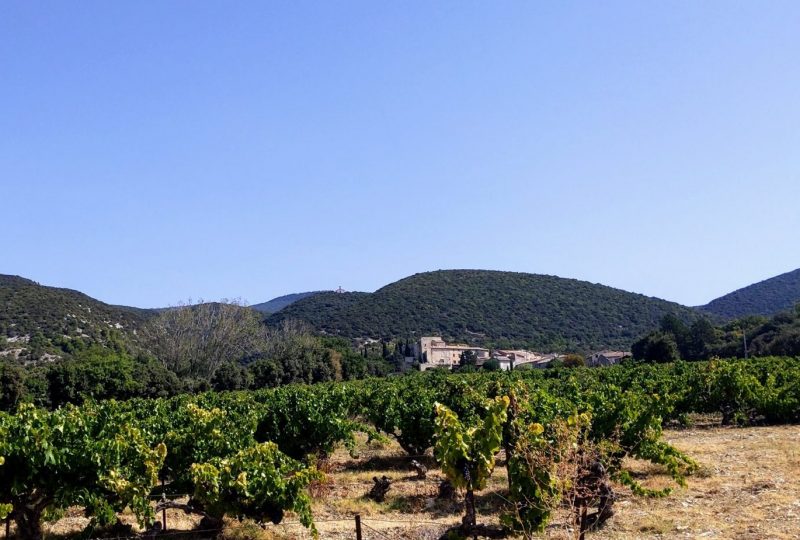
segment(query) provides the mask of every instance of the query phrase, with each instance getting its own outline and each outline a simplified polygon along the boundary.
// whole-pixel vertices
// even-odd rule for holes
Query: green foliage
[[[751,315],[771,316],[779,312],[792,309],[800,300],[800,268],[738,290],[714,300],[700,309],[710,314],[729,319],[739,318]]]
[[[219,391],[248,389],[252,386],[255,378],[252,372],[240,363],[228,361],[220,365],[215,372],[211,382],[212,389]]]
[[[242,362],[257,355],[262,350],[266,340],[258,313],[236,300],[223,300],[218,302],[185,303],[161,312],[144,326],[142,333],[144,346],[163,362],[166,367],[181,377],[195,379],[210,383],[217,369],[226,362]]]
[[[363,415],[379,430],[395,437],[403,449],[411,455],[421,455],[432,445],[434,430],[434,406],[437,400],[437,393],[433,386],[425,383],[425,379],[442,378],[437,374],[428,374],[416,373],[410,376],[392,380],[392,384],[386,384],[378,380],[368,381],[357,390],[361,396],[361,406],[358,412]]]
[[[486,397],[462,379],[450,377],[448,371],[433,370],[425,373],[415,372],[404,377],[385,380],[376,379],[353,384],[353,392],[360,396],[359,413],[366,417],[377,429],[395,437],[402,448],[412,455],[422,455],[433,445],[435,415],[434,408],[437,401],[444,403],[463,418],[472,418],[483,406],[482,400]]]
[[[355,442],[354,434],[359,431],[371,434],[372,430],[363,424],[351,418],[350,412],[353,408],[351,396],[343,386],[330,385],[310,387],[294,385],[276,389],[268,394],[258,394],[255,399],[262,400],[263,406],[259,414],[255,437],[259,442],[270,441],[276,442],[283,452],[295,459],[305,459],[309,456],[324,458],[328,456],[338,444],[343,443],[350,449],[354,448]]]
[[[30,337],[32,341],[27,344],[34,360],[46,351],[71,354],[71,348],[81,348],[83,344],[98,343],[114,348],[119,342],[134,341],[133,330],[140,328],[144,322],[154,315],[153,311],[105,304],[74,290],[42,286],[32,281],[16,276],[0,275],[0,336],[11,338]],[[14,345],[25,345],[18,340]],[[7,342],[6,347],[12,344]]]
[[[94,344],[79,352],[72,358],[52,363],[39,369],[46,379],[47,396],[38,396],[40,402],[46,402],[55,407],[70,403],[81,403],[85,398],[102,399],[128,399],[134,397],[163,397],[173,395],[186,390],[185,384],[178,379],[176,375],[151,358],[144,356],[133,358],[123,352],[115,352],[102,346]]]
[[[205,463],[216,457],[226,457],[234,454],[255,443],[254,435],[256,414],[251,400],[246,400],[247,404],[237,411],[239,403],[228,402],[227,407],[216,407],[201,400],[176,400],[172,402],[155,403],[157,408],[154,412],[144,411],[146,424],[156,440],[164,441],[169,450],[162,473],[162,478],[169,478],[174,489],[181,491],[191,491],[193,479],[189,465],[196,463]]]
[[[19,403],[23,401],[28,393],[25,385],[26,373],[24,369],[18,364],[10,362],[0,362],[0,410],[8,410],[15,409]]]
[[[0,410],[13,410],[19,402],[29,402],[48,407],[56,407],[69,403],[81,403],[86,399],[119,399],[168,397],[184,393],[196,393],[212,389],[220,391],[273,387],[299,382],[318,382],[355,379],[388,374],[391,369],[387,362],[376,356],[363,357],[352,349],[348,341],[318,338],[307,333],[296,335],[282,335],[274,338],[267,350],[274,356],[257,360],[246,365],[237,362],[225,361],[216,369],[210,382],[201,379],[181,378],[165,367],[163,363],[145,354],[132,356],[125,350],[115,351],[99,344],[91,344],[77,350],[68,358],[48,363],[23,367],[19,362],[0,360]]]
[[[537,422],[526,424],[517,418],[512,427],[513,441],[509,441],[510,456],[507,464],[509,479],[509,497],[514,503],[513,512],[503,516],[503,521],[514,530],[528,534],[542,532],[569,489],[573,488],[577,478],[576,459],[588,434],[590,419],[588,414],[571,415],[566,419],[556,419],[545,427]]]
[[[400,338],[422,335],[442,335],[444,339],[502,347],[521,346],[537,349],[562,350],[596,350],[604,348],[627,348],[639,336],[652,329],[659,318],[668,313],[674,313],[682,320],[694,320],[697,316],[694,311],[676,304],[595,284],[552,276],[507,272],[455,270],[417,274],[389,285],[373,293],[320,293],[298,301],[268,318],[270,325],[292,319],[302,320],[328,334],[347,337]]]
[[[167,481],[171,489],[195,494],[186,509],[203,510],[206,515],[219,518],[227,514],[279,522],[285,509],[295,511],[306,526],[313,527],[306,488],[310,482],[321,477],[312,466],[305,466],[278,450],[281,443],[291,452],[299,448],[322,457],[340,442],[351,443],[357,424],[348,420],[349,399],[342,388],[318,389],[295,395],[293,414],[285,409],[287,401],[273,392],[212,394],[190,397],[98,403],[90,401],[79,407],[71,405],[49,412],[23,404],[15,415],[0,414],[0,511],[11,514],[23,539],[40,539],[43,515],[72,506],[82,506],[93,519],[89,527],[113,524],[125,507],[131,508],[143,526],[151,524],[154,517],[149,495],[159,479]],[[257,425],[272,416],[271,426],[282,422],[285,429],[276,435],[277,442],[256,442]],[[310,421],[298,404],[304,399],[305,413],[316,411],[316,418]]]
[[[672,334],[661,331],[649,335],[635,343],[631,348],[634,358],[645,361],[658,363],[673,362],[680,359],[679,348],[675,338]]]
[[[322,475],[313,467],[307,467],[283,454],[274,443],[267,442],[250,446],[227,458],[216,457],[205,463],[195,463],[191,465],[191,477],[195,487],[194,499],[200,503],[208,514],[221,520],[225,515],[246,516],[262,522],[268,520],[276,524],[282,521],[285,509],[295,511],[303,525],[310,528],[316,538],[317,534],[311,512],[311,503],[306,489],[312,481],[321,479]]]
[[[41,538],[41,520],[44,513],[65,509],[71,506],[82,506],[92,519],[87,528],[115,523],[117,514],[128,506],[143,525],[152,521],[153,513],[148,496],[157,479],[166,451],[164,444],[149,445],[144,433],[131,422],[131,417],[110,407],[88,404],[81,408],[69,406],[54,412],[47,412],[23,404],[14,416],[0,413],[0,431],[3,435],[0,450],[4,462],[0,468],[0,505],[9,506],[21,538],[36,539]]]
[[[86,361],[63,361],[53,366],[47,371],[48,383],[51,404],[56,407],[69,403],[76,403],[82,401],[84,397],[93,396],[102,399],[113,397],[132,397],[136,383],[133,378],[130,359],[100,354]]]
[[[66,405],[50,413],[23,403],[15,414],[0,413],[0,514],[10,512],[25,538],[38,538],[43,513],[75,506],[84,507],[93,520],[89,527],[113,522],[124,507],[130,507],[145,525],[153,519],[147,495],[160,478],[174,491],[195,493],[190,508],[203,508],[208,514],[273,519],[292,509],[311,527],[304,487],[317,476],[313,466],[316,457],[325,458],[337,445],[352,445],[356,430],[374,435],[370,426],[398,438],[406,449],[419,454],[435,443],[437,456],[456,485],[480,489],[492,472],[495,452],[503,445],[507,451],[514,511],[519,529],[540,529],[552,507],[569,486],[569,466],[594,451],[610,475],[644,496],[666,495],[668,490],[651,491],[643,488],[625,468],[625,458],[632,457],[663,465],[680,485],[696,466],[692,460],[662,440],[662,425],[693,412],[721,412],[730,423],[800,422],[800,358],[767,358],[686,363],[621,365],[600,369],[583,368],[461,374],[419,373],[410,376],[262,390],[98,403],[90,399],[80,406]]]
[[[509,398],[504,396],[496,398],[486,406],[485,414],[476,425],[466,425],[461,422],[456,414],[447,407],[439,403],[435,404],[436,418],[436,441],[434,453],[448,479],[456,488],[475,489],[483,489],[495,466],[495,456],[501,448],[503,425],[506,420],[506,413],[509,403]]]
[[[268,330],[248,366],[253,378],[253,388],[273,387],[294,383],[312,383],[360,377],[370,375],[370,360],[364,361],[360,370],[353,357],[357,354],[349,347],[345,348],[342,343],[314,336],[306,326],[287,322],[277,328]]]
[[[436,418],[436,426],[434,454],[448,480],[454,487],[466,489],[465,504],[465,514],[459,531],[451,531],[450,536],[463,537],[476,536],[473,531],[476,526],[476,510],[474,490],[480,490],[484,488],[495,467],[495,456],[501,448],[503,437],[503,427],[506,422],[509,400],[507,396],[498,397],[486,404],[480,416],[474,417],[473,422],[463,422],[456,413],[446,406],[440,403],[435,404]]]
[[[459,367],[463,368],[468,367],[476,368],[477,362],[477,355],[475,351],[469,350],[465,350],[460,354],[459,363]]]
[[[744,357],[746,342],[749,356],[789,356],[800,355],[800,314],[796,311],[785,311],[777,314],[769,319],[758,316],[751,316],[716,327],[707,319],[699,319],[688,327],[678,320],[665,318],[662,322],[660,331],[650,333],[635,343],[631,349],[635,359],[653,362],[673,361],[679,358],[687,360],[705,360],[716,357]]]
[[[481,368],[485,371],[499,371],[502,369],[500,363],[497,359],[492,358],[484,362]]]
[[[585,359],[582,355],[574,354],[567,354],[562,358],[563,367],[584,367],[586,364]]]

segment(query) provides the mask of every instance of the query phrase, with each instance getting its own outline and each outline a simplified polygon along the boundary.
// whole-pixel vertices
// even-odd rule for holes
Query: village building
[[[479,362],[489,359],[489,349],[460,344],[448,344],[441,337],[435,336],[421,337],[419,342],[414,345],[416,357],[420,359],[420,370],[442,367],[451,368],[458,365],[460,361],[462,352],[469,351],[474,352]]]
[[[546,368],[556,356],[551,354],[548,355],[536,352],[524,350],[494,350],[491,355],[499,364],[502,370],[508,370],[523,366],[537,368]]]
[[[620,363],[623,359],[632,357],[630,352],[616,351],[609,351],[607,350],[598,352],[586,357],[586,365],[592,367],[611,366]]]
[[[501,370],[507,371],[519,368],[526,369],[530,368],[541,369],[549,367],[554,361],[559,359],[562,355],[551,353],[546,354],[538,352],[518,349],[490,349],[463,344],[456,344],[448,343],[442,338],[438,336],[427,336],[421,338],[413,347],[414,356],[406,357],[405,361],[409,365],[417,362],[421,371],[436,368],[443,368],[452,369],[460,364],[462,355],[466,350],[475,353],[476,367],[481,367],[488,361],[492,360],[496,361]],[[610,366],[620,363],[623,359],[631,357],[630,352],[604,350],[586,357],[585,362],[586,366],[593,367]]]
[[[415,357],[406,358],[406,362],[418,360],[421,370],[444,367],[449,369],[460,364],[462,354],[466,351],[472,351],[476,358],[476,365],[480,367],[489,360],[496,360],[502,370],[509,370],[522,366],[538,368],[546,368],[557,355],[546,354],[523,350],[494,350],[462,344],[450,344],[438,336],[421,337],[414,347]]]

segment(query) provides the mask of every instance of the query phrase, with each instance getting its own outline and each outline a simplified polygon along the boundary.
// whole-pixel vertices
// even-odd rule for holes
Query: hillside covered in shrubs
[[[708,314],[727,319],[739,318],[754,315],[771,316],[782,311],[789,310],[800,301],[800,268],[745,287],[732,292],[714,300],[698,309]]]
[[[447,270],[417,274],[386,286],[373,293],[321,293],[295,302],[269,318],[271,325],[290,318],[305,321],[318,331],[342,337],[403,338],[425,335],[439,335],[449,340],[504,347],[522,346],[540,350],[563,351],[586,351],[607,348],[627,348],[642,334],[656,327],[667,313],[689,323],[697,317],[696,311],[678,304],[597,284],[554,276],[509,272],[474,270]]]

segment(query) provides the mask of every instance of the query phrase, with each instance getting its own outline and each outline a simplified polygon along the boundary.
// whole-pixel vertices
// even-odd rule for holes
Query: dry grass
[[[675,491],[670,497],[662,499],[639,499],[624,491],[617,506],[618,512],[608,528],[595,534],[593,538],[659,538],[668,539],[687,538],[762,539],[800,539],[800,426],[780,426],[739,429],[721,428],[667,432],[667,439],[677,447],[695,458],[701,465],[700,473],[689,479],[689,487]],[[656,468],[647,467],[657,478],[664,474]]]
[[[742,428],[714,428],[667,431],[666,438],[701,464],[700,472],[689,479],[689,485],[662,499],[646,499],[633,496],[627,488],[617,487],[619,498],[615,506],[616,514],[602,530],[589,534],[592,539],[675,539],[698,538],[755,540],[800,538],[800,426]],[[354,514],[363,516],[363,540],[434,540],[447,528],[459,522],[461,514],[460,504],[436,499],[441,474],[430,459],[424,461],[429,468],[428,479],[418,481],[408,464],[410,460],[395,443],[376,446],[360,445],[361,455],[355,460],[344,451],[337,451],[328,464],[328,480],[315,487],[313,510],[321,538],[339,540],[354,538]],[[231,522],[224,532],[225,540],[284,540],[313,538],[292,516],[288,514],[284,523],[263,528],[249,522]],[[497,523],[503,507],[507,480],[505,468],[497,467],[488,487],[477,496],[479,518],[486,523]],[[629,465],[646,485],[654,488],[670,484],[663,468],[647,463],[630,461]],[[575,538],[567,512],[560,512],[542,537],[554,539]],[[364,497],[372,485],[372,477],[385,475],[394,481],[384,503],[377,503]],[[65,533],[79,528],[82,517],[68,515],[49,528],[52,532]],[[167,517],[171,529],[191,529],[197,520],[176,511]]]
[[[779,426],[752,428],[711,428],[667,431],[666,438],[699,462],[700,471],[689,479],[688,488],[677,488],[670,497],[658,499],[635,497],[626,487],[616,487],[619,497],[616,514],[604,529],[588,535],[596,540],[649,538],[670,539],[703,538],[728,539],[800,539],[800,426]],[[435,500],[437,482],[443,478],[430,462],[429,481],[414,481],[412,472],[401,469],[408,460],[397,446],[390,445],[380,451],[363,453],[360,459],[353,460],[343,453],[337,453],[332,461],[333,488],[328,498],[315,500],[314,511],[322,538],[341,539],[354,538],[352,516],[356,513],[380,533],[365,532],[365,539],[394,538],[422,539],[433,538],[460,520],[460,507]],[[505,469],[499,466],[486,490],[478,494],[479,513],[484,522],[496,523],[503,504],[507,479]],[[662,467],[631,460],[628,464],[646,485],[653,488],[673,485]],[[362,498],[372,485],[371,476],[385,475],[395,480],[384,504]],[[562,511],[543,535],[547,539],[575,538],[568,513]],[[310,538],[295,526],[287,524],[276,527],[297,534],[296,538]],[[344,519],[349,521],[328,523],[328,519]],[[390,521],[409,522],[404,525]]]

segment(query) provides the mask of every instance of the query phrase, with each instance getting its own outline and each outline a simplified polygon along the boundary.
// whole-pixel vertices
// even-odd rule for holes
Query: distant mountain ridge
[[[583,281],[544,275],[480,270],[443,270],[413,275],[371,293],[322,293],[299,300],[267,318],[269,325],[288,319],[301,319],[323,333],[353,338],[410,338],[427,334],[470,343],[491,343],[504,346],[525,346],[547,350],[595,350],[603,348],[627,348],[640,336],[656,327],[664,314],[671,313],[686,321],[695,320],[699,314],[693,309],[671,302]]]
[[[792,309],[800,300],[800,268],[792,271],[767,279],[732,292],[714,300],[705,305],[698,308],[702,312],[729,319],[744,317],[750,315],[770,316],[782,311]]]
[[[688,322],[704,315],[716,320],[755,315],[771,315],[791,308],[800,301],[800,273],[800,268],[743,288],[696,308],[588,282],[554,276],[482,270],[445,270],[416,274],[385,286],[373,293],[318,291],[289,294],[249,307],[262,313],[269,325],[288,319],[304,320],[321,333],[351,338],[412,338],[424,334],[440,335],[451,340],[508,347],[523,346],[545,350],[598,350],[602,348],[627,348],[641,336],[654,329],[665,314],[671,313]],[[134,342],[137,330],[162,310],[109,305],[72,289],[44,286],[20,276],[0,274],[0,346],[12,347],[21,340],[42,336],[51,342],[78,337],[91,342],[104,342],[110,332]]]
[[[305,292],[289,294],[274,298],[266,302],[252,305],[250,307],[262,313],[267,314],[275,313],[297,301],[302,299],[326,291],[313,291],[311,292]]]
[[[156,313],[152,310],[110,305],[71,289],[43,286],[31,280],[17,276],[0,274],[0,336],[12,340],[40,335],[50,340],[65,337],[80,337],[92,340],[100,340],[102,335],[112,329],[123,334],[131,334]]]

